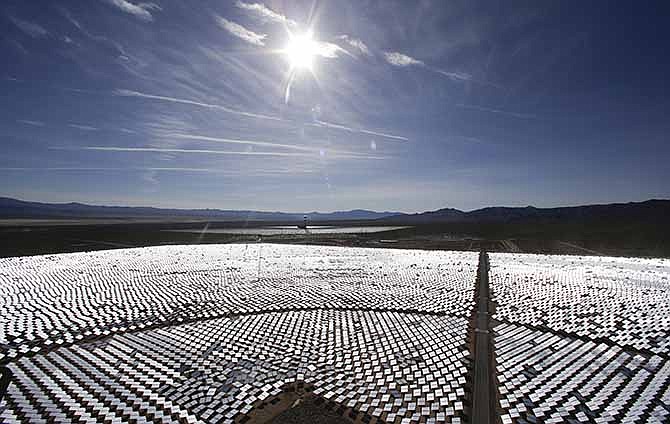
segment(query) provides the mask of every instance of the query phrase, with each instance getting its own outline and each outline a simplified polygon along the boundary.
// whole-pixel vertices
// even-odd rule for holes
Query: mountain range
[[[583,222],[606,221],[646,221],[650,223],[656,221],[665,223],[670,215],[670,200],[663,200],[654,199],[641,202],[618,203],[550,208],[539,208],[531,206],[523,207],[488,207],[467,212],[449,208],[414,214],[406,214],[387,217],[383,220],[390,223],[421,224],[444,223],[477,223],[556,222],[579,221]]]
[[[170,209],[147,207],[101,206],[78,203],[47,203],[33,202],[4,197],[0,197],[0,219],[73,219],[96,218],[195,218],[228,221],[301,221],[306,214],[310,221],[334,221],[375,220],[382,223],[416,225],[442,223],[491,223],[524,222],[569,221],[577,220],[590,222],[601,220],[612,221],[666,221],[670,215],[670,200],[652,200],[637,202],[550,208],[522,207],[488,207],[467,212],[451,208],[447,208],[415,214],[408,214],[396,212],[381,212],[359,209],[326,213],[315,212],[295,213],[242,210],[204,209]]]
[[[0,219],[68,219],[101,218],[202,218],[225,221],[301,221],[306,214],[311,221],[367,220],[382,218],[400,214],[396,212],[378,212],[360,209],[325,213],[316,212],[298,213],[275,212],[244,210],[200,209],[177,209],[145,207],[109,206],[91,205],[73,202],[69,203],[45,203],[26,201],[5,197],[0,197]]]

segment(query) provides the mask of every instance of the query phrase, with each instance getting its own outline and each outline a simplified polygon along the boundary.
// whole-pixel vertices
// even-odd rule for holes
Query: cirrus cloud
[[[108,3],[114,6],[118,9],[126,13],[133,15],[139,19],[149,22],[153,21],[153,16],[151,11],[159,11],[163,9],[155,3],[150,2],[146,2],[135,4],[127,0],[104,0]]]
[[[342,53],[349,54],[347,51],[338,45],[333,43],[320,41],[315,41],[317,48],[315,53],[321,56],[327,58],[338,58],[338,53]]]
[[[400,67],[415,66],[425,66],[424,62],[404,54],[397,52],[384,52],[384,57],[387,62],[392,65]]]
[[[265,34],[259,34],[252,31],[239,24],[229,20],[220,16],[215,16],[216,21],[219,26],[231,34],[251,44],[259,46],[264,46],[265,44],[264,39],[268,36]]]
[[[361,40],[356,38],[350,37],[347,35],[341,35],[336,38],[342,40],[358,51],[358,52],[367,56],[371,56],[372,54],[370,50],[366,44]]]
[[[34,38],[44,37],[44,36],[48,35],[48,31],[45,28],[38,24],[16,18],[16,17],[11,16],[9,17],[13,24],[23,32],[28,35]]]
[[[32,126],[41,127],[45,126],[45,123],[41,121],[29,120],[24,119],[20,119],[16,122],[23,124]]]
[[[294,27],[298,25],[294,20],[290,19],[283,15],[274,11],[266,6],[262,3],[246,3],[242,1],[237,0],[235,4],[237,7],[251,13],[260,18],[266,21],[285,24]]]
[[[453,81],[462,82],[474,81],[469,73],[448,71],[447,71],[427,65],[425,62],[399,52],[384,52],[384,57],[387,63],[399,67],[404,67],[417,66],[446,77]],[[483,84],[494,85],[486,82],[479,82]]]

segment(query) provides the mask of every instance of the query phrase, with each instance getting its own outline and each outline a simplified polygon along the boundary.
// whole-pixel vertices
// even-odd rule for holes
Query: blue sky
[[[73,201],[108,204],[298,211],[360,208],[414,212],[450,206],[467,210],[490,205],[524,205],[547,206],[670,198],[669,93],[670,58],[667,2],[588,2],[364,1],[264,1],[91,0],[9,1],[0,4],[0,145],[0,195],[40,201]],[[297,69],[286,51],[292,40],[311,30],[312,69]]]

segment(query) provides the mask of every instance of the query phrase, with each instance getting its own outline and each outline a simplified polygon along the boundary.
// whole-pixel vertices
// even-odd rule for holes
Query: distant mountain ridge
[[[383,222],[403,224],[462,223],[503,223],[526,222],[554,222],[606,220],[638,220],[659,220],[667,221],[670,216],[670,200],[653,199],[641,202],[618,203],[548,208],[537,208],[532,206],[522,207],[488,207],[467,212],[449,208],[415,214],[406,214],[382,218]]]
[[[310,220],[365,220],[378,219],[400,214],[396,212],[378,212],[360,209],[327,213],[314,212],[300,213],[271,212],[247,210],[195,209],[178,209],[147,207],[101,206],[84,204],[75,202],[67,203],[46,203],[26,201],[4,197],[0,197],[0,218],[35,219],[116,218],[208,218],[233,221],[295,221],[302,220],[304,215],[308,216]]]
[[[447,208],[415,214],[407,214],[396,212],[381,212],[359,209],[326,213],[317,212],[293,213],[243,210],[201,209],[173,209],[148,207],[100,206],[77,203],[49,203],[31,202],[0,196],[0,218],[40,219],[113,218],[205,218],[226,221],[283,221],[290,222],[301,221],[304,215],[308,216],[310,221],[324,221],[373,220],[377,223],[405,225],[413,225],[447,223],[493,223],[593,221],[593,220],[620,221],[632,220],[639,221],[666,221],[670,215],[670,200],[662,200],[654,199],[642,202],[620,203],[550,208],[522,207],[488,207],[467,212],[451,208]]]

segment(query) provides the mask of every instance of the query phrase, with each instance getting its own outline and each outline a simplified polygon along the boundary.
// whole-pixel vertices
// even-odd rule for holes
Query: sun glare
[[[318,44],[313,40],[311,32],[307,32],[302,34],[296,35],[291,34],[288,44],[284,50],[284,52],[289,62],[292,69],[299,70],[312,70],[314,58],[318,53]]]

